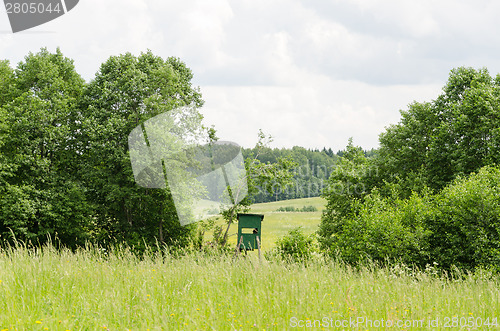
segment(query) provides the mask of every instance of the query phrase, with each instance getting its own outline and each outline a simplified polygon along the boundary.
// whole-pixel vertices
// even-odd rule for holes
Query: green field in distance
[[[277,239],[284,236],[291,230],[300,226],[303,230],[305,234],[312,234],[317,230],[320,223],[322,210],[324,209],[326,202],[323,198],[317,197],[312,198],[307,198],[287,200],[265,203],[261,203],[252,205],[249,213],[264,214],[264,219],[262,225],[262,249],[266,251],[274,247]],[[314,206],[318,210],[314,212],[278,212],[279,207],[293,207],[298,210],[305,206]],[[237,223],[231,225],[229,233],[229,239],[228,243],[234,247],[236,245]],[[212,240],[212,232],[205,234],[206,240]],[[225,224],[220,218],[215,224]]]

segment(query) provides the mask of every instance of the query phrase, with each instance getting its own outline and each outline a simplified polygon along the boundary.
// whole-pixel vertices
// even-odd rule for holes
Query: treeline
[[[280,186],[276,186],[273,194],[268,194],[266,190],[260,188],[253,199],[255,203],[259,203],[302,198],[320,197],[327,185],[327,182],[330,176],[334,171],[337,164],[344,152],[343,149],[335,152],[330,148],[316,149],[307,149],[303,147],[295,146],[292,148],[266,148],[258,150],[255,148],[243,149],[243,157],[250,158],[256,157],[259,161],[274,164],[281,158],[289,158],[296,163],[296,167],[292,170],[293,174],[293,179],[291,184],[285,187]],[[375,156],[376,150],[372,149],[363,151],[364,155],[369,158]]]
[[[173,57],[163,59],[148,52],[136,57],[129,53],[111,57],[101,66],[92,80],[86,83],[76,71],[72,60],[64,56],[59,49],[54,54],[42,48],[37,54],[30,53],[13,69],[7,61],[0,61],[0,242],[28,242],[42,244],[49,240],[73,248],[91,241],[101,243],[124,242],[133,247],[155,246],[157,242],[186,244],[195,227],[179,225],[175,207],[168,189],[150,189],[138,186],[135,182],[131,167],[128,149],[128,135],[137,126],[156,115],[180,108],[187,109],[180,115],[192,130],[203,129],[198,109],[204,104],[199,89],[191,85],[192,73],[183,62]]]
[[[311,150],[297,146],[290,149],[283,148],[279,149],[266,148],[258,152],[255,148],[249,149],[243,149],[243,154],[245,158],[251,158],[255,157],[262,162],[276,163],[281,158],[290,158],[296,163],[296,167],[292,170],[293,174],[292,183],[285,187],[276,186],[273,195],[268,194],[267,190],[259,189],[254,198],[255,203],[267,202],[290,199],[320,196],[325,185],[337,162],[338,156],[330,150],[323,149],[322,151],[316,150]]]
[[[456,267],[463,269],[489,268],[499,270],[500,252],[500,76],[491,77],[487,70],[460,67],[451,71],[448,81],[436,100],[421,103],[415,102],[409,105],[408,109],[401,112],[400,122],[387,128],[379,137],[380,147],[373,158],[367,158],[361,149],[350,142],[329,179],[324,195],[327,203],[318,234],[322,249],[331,255],[353,264],[368,260],[383,263],[390,261],[402,262],[423,268],[430,266],[450,270]]]

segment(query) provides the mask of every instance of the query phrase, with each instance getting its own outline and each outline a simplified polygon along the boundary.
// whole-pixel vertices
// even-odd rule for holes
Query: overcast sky
[[[88,81],[92,79],[102,63],[111,56],[130,52],[137,55],[148,49],[164,58],[171,56],[180,57],[194,72],[194,84],[200,87],[206,104],[202,109],[206,125],[215,125],[221,139],[233,141],[245,147],[254,146],[259,128],[275,137],[273,147],[293,147],[344,149],[349,137],[353,137],[354,143],[368,149],[378,147],[378,135],[390,124],[399,122],[399,111],[414,101],[430,101],[439,95],[451,69],[460,66],[487,67],[493,76],[500,72],[500,37],[498,20],[500,1],[422,0],[401,1],[391,0],[182,0],[80,0],[79,4],[67,14],[51,22],[24,32],[12,34],[5,9],[0,6],[0,59],[9,59],[13,67],[30,52],[36,52],[45,46],[52,52],[59,46],[64,55],[74,60],[77,71]]]

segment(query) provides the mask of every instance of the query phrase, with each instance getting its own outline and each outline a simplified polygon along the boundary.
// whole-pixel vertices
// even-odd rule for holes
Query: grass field
[[[478,323],[495,325],[500,311],[500,289],[498,279],[485,274],[463,275],[457,278],[438,278],[431,272],[413,272],[405,268],[363,268],[356,270],[335,262],[318,262],[307,266],[256,260],[251,256],[234,260],[230,257],[211,257],[194,254],[179,258],[150,254],[141,260],[125,250],[109,253],[90,248],[77,252],[57,251],[49,247],[36,252],[21,247],[0,252],[0,330],[287,330],[296,329],[319,330],[323,329],[368,330],[385,329],[372,326],[382,323],[394,325],[390,330],[428,330],[431,322],[439,324],[436,330],[478,329]]]
[[[251,207],[250,213],[264,214],[264,219],[262,225],[262,249],[266,251],[275,246],[276,240],[285,235],[292,229],[301,226],[305,234],[312,234],[317,230],[321,217],[321,213],[326,203],[324,199],[318,197],[314,198],[307,198],[256,204]],[[292,207],[299,209],[305,206],[312,206],[316,207],[318,211],[314,212],[277,212],[276,210],[281,207]],[[230,232],[229,245],[236,246],[237,222],[231,226]],[[206,239],[210,240],[212,234],[207,234]],[[215,224],[224,224],[220,221]]]
[[[380,267],[366,266],[355,269],[337,261],[326,261],[317,256],[307,265],[260,260],[252,253],[246,257],[210,256],[197,252],[175,257],[168,253],[148,253],[141,259],[123,248],[112,252],[92,247],[73,252],[65,250],[58,251],[50,246],[35,250],[21,247],[0,250],[0,331],[14,330],[296,330],[463,330],[496,329],[500,328],[500,282],[498,277],[482,270],[472,274],[438,275],[436,270],[417,271],[404,266]],[[324,200],[316,198],[254,205],[251,212],[264,214],[263,234],[264,248],[270,248],[275,240],[296,226],[302,226],[307,234],[314,232],[319,222]],[[275,212],[279,207],[290,206],[300,208],[308,204],[317,206],[318,213],[289,213]]]

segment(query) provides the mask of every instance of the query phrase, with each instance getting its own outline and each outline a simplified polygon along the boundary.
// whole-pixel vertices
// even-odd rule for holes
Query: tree
[[[434,195],[429,192],[413,193],[409,198],[403,199],[396,197],[382,197],[376,188],[365,197],[356,214],[344,219],[341,229],[333,231],[327,247],[329,252],[349,263],[356,263],[368,260],[381,263],[392,262],[401,262],[423,268],[431,264],[448,271],[455,267],[471,271],[477,268],[490,268],[497,271],[500,260],[500,197],[499,191],[500,171],[498,167],[486,166],[466,177],[458,178]]]
[[[65,58],[59,49],[53,54],[43,48],[38,54],[30,53],[18,66],[14,72],[4,62],[0,63],[0,73],[8,86],[0,92],[0,177],[0,192],[0,235],[8,239],[12,233],[18,240],[46,241],[48,237],[57,237],[62,243],[71,247],[84,243],[88,230],[89,212],[81,183],[75,179],[75,161],[76,156],[73,144],[74,115],[76,111],[77,103],[85,82],[75,71],[72,60]]]
[[[319,241],[323,249],[329,249],[335,240],[334,235],[338,233],[342,233],[345,222],[349,219],[356,216],[360,209],[364,198],[371,190],[373,186],[373,182],[377,180],[378,171],[371,160],[366,157],[361,147],[353,145],[353,141],[350,137],[347,147],[341,154],[340,161],[330,176],[326,187],[323,193],[323,197],[327,200],[327,204],[322,216],[320,226],[318,230]]]
[[[327,205],[319,230],[321,246],[328,251],[338,250],[345,259],[356,262],[367,256],[373,260],[382,261],[386,258],[396,258],[403,252],[402,260],[422,266],[435,261],[446,268],[456,265],[468,268],[498,262],[498,252],[495,198],[498,194],[495,186],[498,170],[492,171],[484,166],[497,165],[499,161],[500,93],[500,75],[493,79],[486,70],[460,67],[451,71],[448,81],[439,97],[431,102],[411,103],[406,111],[402,111],[400,122],[387,128],[380,136],[380,149],[373,159],[365,160],[360,151],[348,146],[347,150],[340,153],[343,157],[337,170],[332,174],[325,195]],[[352,186],[360,183],[364,189],[353,195],[336,189]],[[363,170],[371,163],[378,175],[366,177]],[[462,179],[479,170],[486,168],[467,180]]]
[[[277,163],[280,158],[291,158],[296,164],[293,170],[293,179],[291,184],[284,187],[276,186],[274,190],[274,194],[270,195],[265,189],[261,189],[253,198],[256,203],[266,202],[299,198],[320,196],[325,184],[337,161],[337,157],[332,151],[331,155],[322,151],[315,151],[296,146],[290,149],[284,148],[279,149],[275,148],[274,149],[268,148],[259,152],[254,148],[242,150],[245,158],[251,158],[258,154],[258,161],[265,163]]]
[[[14,70],[10,66],[8,61],[0,61],[0,187],[3,187],[8,184],[5,181],[7,177],[11,175],[9,163],[6,157],[3,153],[3,147],[5,143],[6,136],[9,129],[7,118],[8,118],[8,114],[4,108],[5,104],[11,101],[12,88],[14,85]]]
[[[14,85],[15,76],[14,75],[14,70],[10,66],[8,61],[0,61],[0,108],[5,104],[11,100],[12,89]]]
[[[102,66],[94,78],[85,89],[80,107],[82,111],[80,115],[81,128],[77,137],[78,149],[81,153],[80,171],[82,178],[88,185],[88,199],[94,203],[96,221],[99,227],[98,237],[102,239],[125,240],[134,246],[142,246],[144,242],[154,244],[156,240],[167,243],[180,242],[185,244],[192,234],[192,226],[183,227],[179,223],[175,207],[168,189],[154,189],[141,187],[136,184],[132,171],[128,149],[128,135],[136,127],[157,115],[171,112],[184,106],[186,110],[179,125],[185,125],[196,130],[202,130],[201,121],[202,117],[197,110],[203,103],[199,90],[191,85],[192,74],[189,68],[177,58],[172,57],[165,60],[148,52],[136,57],[129,53],[123,55],[110,57]]]
[[[500,75],[493,79],[486,70],[461,67],[451,71],[447,84],[443,87],[443,93],[435,101],[422,103],[412,103],[407,110],[401,112],[402,118],[398,124],[390,126],[380,137],[380,153],[379,164],[388,177],[403,179],[408,187],[407,195],[418,186],[411,183],[415,178],[438,191],[459,175],[466,175],[486,165],[499,162],[500,130]]]
[[[405,187],[406,197],[410,194],[412,190],[418,190],[422,183],[418,182],[414,185],[413,178],[421,178],[421,181],[426,184],[432,180],[428,177],[437,175],[429,172],[435,163],[442,162],[437,160],[438,156],[431,162],[430,154],[430,147],[434,140],[434,136],[439,120],[432,103],[415,103],[409,105],[408,111],[401,111],[402,118],[398,124],[389,126],[384,133],[380,134],[380,148],[378,157],[375,159],[384,179],[389,182],[396,182]],[[449,178],[448,169],[444,168],[439,170],[439,178]],[[384,183],[379,183],[380,187]],[[443,184],[436,184],[436,186]]]
[[[490,267],[499,271],[500,253],[500,168],[491,166],[486,166],[466,177],[459,177],[441,191],[434,199],[434,212],[425,219],[426,226],[430,233],[427,240],[429,244],[430,257],[442,267],[448,269],[454,266],[464,269],[473,270],[479,267]]]

